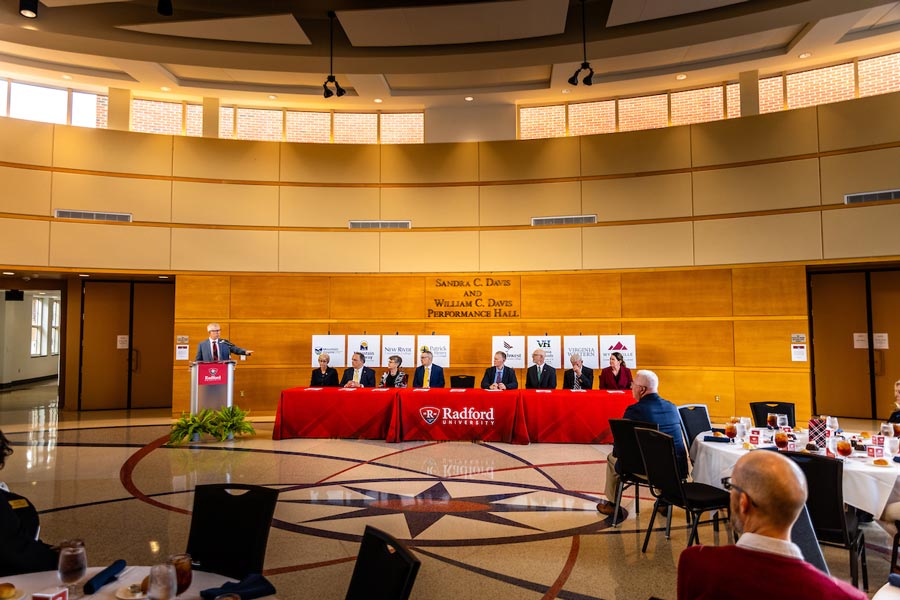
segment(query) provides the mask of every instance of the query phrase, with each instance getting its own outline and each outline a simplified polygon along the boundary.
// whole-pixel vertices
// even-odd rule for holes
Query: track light
[[[159,15],[168,17],[173,16],[174,10],[173,4],[172,0],[158,0],[157,7],[157,11]]]
[[[20,15],[27,18],[32,19],[36,18],[38,15],[38,0],[20,0],[19,5],[19,11]]]
[[[583,54],[583,61],[580,66],[568,80],[568,83],[573,86],[577,86],[579,82],[579,76],[582,71],[587,71],[587,75],[583,78],[582,83],[587,86],[591,86],[593,82],[592,80],[594,73],[593,69],[586,58],[586,27],[585,4],[585,0],[581,0],[582,14],[582,32]]]
[[[328,15],[330,22],[330,68],[329,73],[323,85],[323,97],[327,99],[335,95],[338,97],[342,97],[346,94],[346,90],[339,85],[333,73],[333,26],[336,15],[333,11],[328,11]],[[334,89],[333,91],[328,87],[329,83],[333,84]]]

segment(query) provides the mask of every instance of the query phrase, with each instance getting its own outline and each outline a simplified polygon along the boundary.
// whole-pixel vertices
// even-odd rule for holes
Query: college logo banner
[[[415,335],[384,335],[382,338],[382,344],[381,367],[387,367],[390,355],[397,355],[401,357],[403,367],[409,369],[414,369],[418,362],[418,355],[416,349]]]
[[[381,335],[347,335],[347,353],[350,357],[353,353],[360,352],[365,358],[365,364],[371,367],[374,367],[380,364],[381,352]]]
[[[450,335],[419,335],[417,339],[417,351],[420,355],[425,349],[433,353],[433,363],[443,367],[447,367],[451,366],[450,357]],[[415,364],[419,364],[418,357]]]
[[[562,366],[561,343],[561,336],[544,336],[528,336],[527,341],[527,347],[528,365],[534,364],[531,357],[536,349],[542,349],[545,353],[545,360],[546,364],[554,368],[558,369]]]
[[[208,363],[198,362],[198,385],[222,385],[227,384],[227,371],[224,366],[213,363]]]
[[[636,358],[635,339],[635,335],[600,335],[600,347],[601,351],[600,358],[603,366],[607,366],[609,361],[610,355],[614,352],[618,352],[622,354],[626,366],[630,369],[636,368],[637,363]]]
[[[581,355],[584,365],[592,369],[599,369],[598,337],[594,335],[586,336],[565,336],[564,341],[564,352],[566,364],[570,364],[569,357],[573,354],[577,353]]]
[[[524,336],[493,336],[492,341],[492,346],[491,361],[494,354],[498,351],[506,352],[507,358],[505,366],[513,368],[525,368],[525,340]]]
[[[337,368],[346,366],[345,343],[345,335],[312,335],[312,346],[311,367],[318,367],[318,356],[322,353],[327,353],[330,357],[330,361],[329,366]]]

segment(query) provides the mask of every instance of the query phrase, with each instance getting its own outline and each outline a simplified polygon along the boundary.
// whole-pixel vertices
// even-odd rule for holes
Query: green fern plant
[[[216,429],[215,435],[222,441],[226,439],[229,435],[238,436],[248,434],[255,434],[255,430],[250,422],[245,419],[250,411],[245,411],[236,405],[224,407],[215,414],[216,419],[215,423]]]
[[[208,409],[206,409],[196,414],[182,413],[181,417],[173,424],[169,439],[169,444],[180,444],[186,439],[190,440],[197,434],[201,435],[205,433],[219,436],[216,421],[217,413]]]

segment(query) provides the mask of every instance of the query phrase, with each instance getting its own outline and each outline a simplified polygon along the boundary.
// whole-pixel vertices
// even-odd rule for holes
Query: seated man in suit
[[[365,356],[358,352],[354,352],[351,359],[352,366],[345,370],[341,382],[341,386],[348,388],[359,388],[357,387],[371,388],[375,387],[375,370],[365,366]]]
[[[622,418],[651,423],[657,423],[661,432],[673,437],[678,468],[682,479],[688,475],[687,454],[683,438],[681,418],[677,408],[674,404],[660,397],[658,393],[658,376],[651,370],[638,370],[634,378],[631,393],[636,402],[626,408]],[[614,501],[619,480],[615,454],[609,454],[607,461],[605,493],[610,502],[599,502],[596,509],[603,514],[612,515],[614,511]],[[620,520],[621,515],[616,515],[615,519]]]
[[[771,594],[773,582],[779,589],[800,591],[803,598],[855,599],[862,600],[868,596],[859,590],[824,573],[805,561],[799,547],[791,542],[791,529],[806,501],[808,492],[805,476],[793,461],[775,452],[750,452],[739,459],[730,478],[723,479],[723,483],[730,492],[730,517],[733,528],[741,536],[735,545],[715,547],[696,545],[683,550],[678,563],[677,592],[678,600],[727,598],[738,599],[754,599]]]
[[[443,370],[441,366],[433,364],[433,353],[429,350],[423,350],[420,355],[421,365],[415,369],[412,387],[417,388],[441,388],[445,387],[445,382]]]
[[[198,344],[195,361],[201,361],[205,362],[230,360],[230,353],[241,355],[252,355],[253,351],[238,347],[227,340],[220,339],[220,333],[221,329],[219,323],[210,323],[207,327],[209,335],[209,339],[203,341]]]
[[[565,371],[563,389],[591,389],[593,382],[593,370],[588,367],[584,367],[582,358],[580,354],[575,353],[570,356],[570,361],[573,368]]]
[[[500,390],[513,389],[517,389],[518,385],[516,374],[512,368],[505,367],[505,363],[507,356],[505,352],[497,351],[494,356],[492,367],[486,369],[481,385],[482,389]]]
[[[528,368],[526,375],[526,389],[555,389],[557,385],[557,378],[556,369],[549,365],[545,364],[545,350],[538,348],[533,353],[532,357],[535,364]]]

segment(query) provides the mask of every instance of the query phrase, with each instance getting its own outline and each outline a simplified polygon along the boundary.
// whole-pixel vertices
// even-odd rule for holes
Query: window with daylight
[[[47,356],[48,305],[47,298],[33,297],[32,302],[31,335],[31,345],[30,352],[32,357]]]
[[[852,99],[855,95],[855,79],[853,62],[839,65],[786,75],[787,97],[787,108],[793,109]]]
[[[334,143],[364,144],[375,144],[378,140],[378,113],[334,113]]]
[[[331,112],[286,111],[286,141],[293,142],[316,143],[329,143],[331,139]]]
[[[671,93],[671,125],[675,126],[724,119],[724,98],[722,85],[706,88],[682,91]]]
[[[859,96],[862,97],[900,91],[900,53],[887,55],[858,61]]]
[[[566,136],[566,105],[552,105],[550,106],[526,107],[519,109],[519,139],[534,139],[560,137]]]
[[[575,103],[569,105],[568,115],[569,123],[569,135],[575,136],[611,133],[616,131],[615,100]]]
[[[67,123],[68,99],[68,91],[63,89],[51,88],[14,82],[10,86],[9,115],[15,118],[59,124]]]
[[[183,103],[138,99],[132,99],[131,106],[131,119],[130,130],[137,132],[172,135],[182,135],[183,129]]]
[[[98,112],[97,102],[98,98],[96,94],[77,92],[72,92],[72,99],[71,125],[76,126],[92,128],[96,128],[98,124],[97,116]]]
[[[419,144],[424,143],[424,113],[385,113],[380,115],[380,140],[382,144]]]
[[[58,355],[60,351],[60,330],[61,316],[60,314],[61,304],[59,299],[52,299],[51,304],[51,317],[50,322],[51,326],[50,330],[51,354]]]
[[[619,131],[628,131],[666,127],[668,123],[668,99],[666,94],[629,98],[619,100]]]

